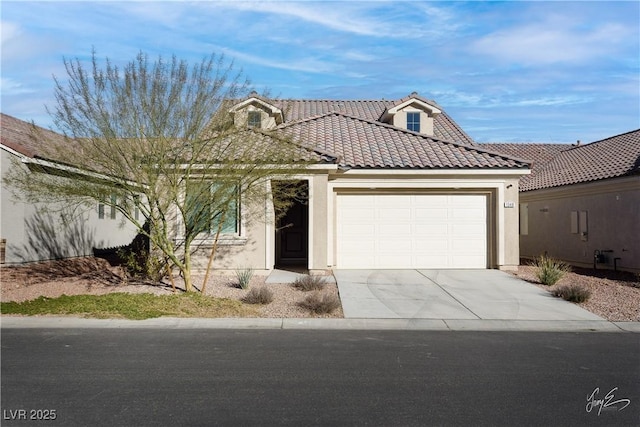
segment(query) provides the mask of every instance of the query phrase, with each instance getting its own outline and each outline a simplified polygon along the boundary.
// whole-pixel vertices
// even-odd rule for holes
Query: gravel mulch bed
[[[136,283],[128,280],[121,267],[112,267],[104,260],[93,258],[78,258],[78,259],[32,264],[24,266],[3,266],[0,270],[0,301],[22,301],[34,299],[43,296],[54,298],[64,294],[69,295],[88,294],[99,295],[113,292],[150,293],[158,295],[174,293],[169,279],[165,278],[161,284]],[[266,277],[254,275],[251,280],[249,289],[262,286],[267,287],[272,291],[274,298],[272,302],[266,305],[258,305],[259,317],[272,318],[342,318],[343,314],[341,307],[328,314],[316,314],[297,306],[308,294],[298,290],[287,284],[264,284]],[[214,275],[209,278],[204,294],[214,297],[241,300],[249,291],[236,287],[237,281],[235,276]],[[322,291],[338,296],[338,290],[335,283],[328,283]],[[184,282],[176,275],[174,279],[177,292],[184,292]],[[204,276],[194,276],[193,283],[200,290]]]
[[[585,287],[591,292],[590,300],[577,305],[609,321],[640,321],[640,277],[631,273],[619,272],[608,270],[598,270],[574,268],[571,272],[566,274],[556,285],[550,287],[540,284],[535,275],[535,267],[522,264],[518,269],[516,276],[550,292],[559,286],[575,284]]]
[[[63,294],[69,295],[82,294],[103,294],[114,292],[169,294],[174,291],[166,278],[162,284],[142,284],[129,281],[121,268],[110,266],[106,261],[95,258],[80,258],[72,260],[56,261],[12,267],[3,265],[0,269],[0,301],[22,301],[34,299],[40,296],[57,297]],[[634,274],[601,270],[575,269],[552,288],[540,284],[535,276],[534,267],[522,265],[514,275],[532,283],[547,291],[552,291],[555,287],[571,284],[578,284],[587,288],[592,292],[589,301],[577,304],[583,308],[610,321],[640,321],[640,278]],[[294,288],[288,284],[264,284],[265,276],[253,276],[249,288],[267,286],[273,293],[274,299],[269,305],[259,306],[259,316],[267,318],[344,317],[341,307],[330,314],[321,315],[313,314],[297,305],[307,294]],[[237,279],[233,276],[225,276],[218,275],[210,277],[205,294],[216,297],[240,300],[249,292],[236,287]],[[323,291],[339,296],[336,284],[327,284]],[[178,293],[184,290],[183,281],[178,277],[174,278]],[[203,276],[195,276],[194,285],[201,288]]]

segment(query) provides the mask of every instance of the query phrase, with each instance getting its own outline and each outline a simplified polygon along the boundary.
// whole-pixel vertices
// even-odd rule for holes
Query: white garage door
[[[482,195],[337,195],[337,268],[487,268],[487,239],[486,196]]]

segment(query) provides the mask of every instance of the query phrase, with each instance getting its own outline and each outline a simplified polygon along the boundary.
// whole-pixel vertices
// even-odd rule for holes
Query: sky
[[[213,53],[226,55],[249,78],[258,92],[266,91],[280,98],[327,99],[399,99],[415,92],[436,102],[477,142],[549,142],[558,143],[591,142],[640,128],[640,1],[510,1],[506,2],[410,1],[210,1],[43,1],[37,2],[4,0],[0,3],[1,23],[1,112],[51,129],[53,125],[45,107],[55,108],[53,76],[63,81],[66,76],[62,58],[88,61],[94,48],[99,59],[109,58],[115,64],[128,63],[142,50],[154,58],[176,56],[194,63]]]

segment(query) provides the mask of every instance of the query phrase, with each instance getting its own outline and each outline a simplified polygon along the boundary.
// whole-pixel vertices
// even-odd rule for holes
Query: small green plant
[[[327,314],[332,312],[341,306],[340,302],[337,296],[325,292],[315,291],[310,294],[303,300],[298,305],[316,314]]]
[[[250,285],[250,281],[254,274],[254,270],[251,268],[245,268],[241,269],[236,269],[235,272],[238,283],[238,286],[242,289],[248,289]]]
[[[585,302],[590,298],[591,294],[590,290],[584,287],[577,284],[568,285],[560,286],[552,291],[552,294],[557,297],[560,297],[567,301],[572,302],[578,303]]]
[[[293,287],[304,292],[320,290],[324,289],[326,284],[325,280],[323,276],[313,275],[305,275],[297,278],[292,284]]]
[[[540,257],[536,258],[533,264],[536,268],[536,276],[541,283],[548,286],[552,286],[558,282],[567,273],[571,271],[571,268],[568,264],[542,254]]]
[[[242,299],[242,301],[248,304],[258,304],[265,305],[271,303],[273,300],[273,292],[266,287],[263,286],[261,287],[252,288]]]

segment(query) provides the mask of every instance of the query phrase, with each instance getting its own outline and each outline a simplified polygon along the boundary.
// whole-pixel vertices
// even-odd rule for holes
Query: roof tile
[[[560,152],[550,161],[536,169],[531,175],[522,178],[520,184],[521,191],[529,191],[619,177],[629,175],[640,174],[640,129],[584,145],[577,146]]]
[[[446,169],[491,168],[527,168],[528,164],[523,161],[498,154],[488,152],[479,147],[445,141],[401,129],[390,125],[337,112],[332,112],[322,115],[281,125],[279,129],[285,135],[302,144],[306,144],[314,149],[337,157],[340,166],[347,168],[375,168]]]

